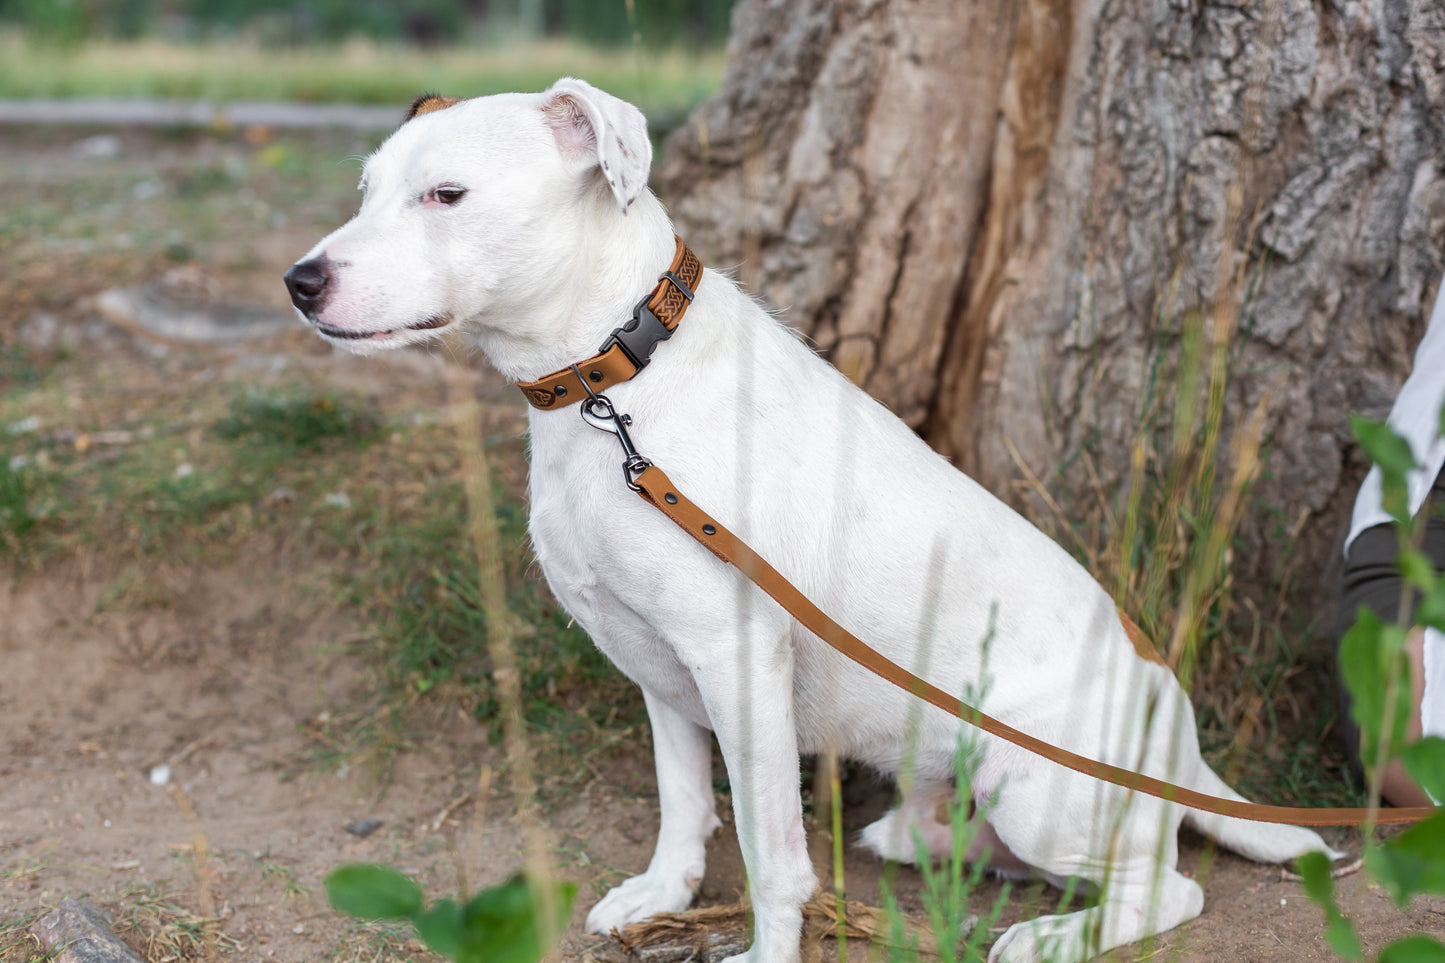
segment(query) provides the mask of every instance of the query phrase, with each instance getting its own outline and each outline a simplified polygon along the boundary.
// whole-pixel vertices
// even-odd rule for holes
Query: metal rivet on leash
[[[592,382],[601,382],[604,377],[603,373],[599,370],[594,370],[589,373],[589,377]]]
[[[670,504],[677,504],[678,499],[675,493],[667,492],[664,497],[666,502]]]
[[[712,535],[716,534],[716,527],[709,523],[703,525],[702,528],[703,532],[708,535]]]
[[[568,394],[567,389],[564,385],[557,385],[554,390],[554,393],[559,397],[564,397]]]

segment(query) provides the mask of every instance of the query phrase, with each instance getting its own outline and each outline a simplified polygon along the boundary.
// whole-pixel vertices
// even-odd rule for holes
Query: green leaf
[[[1401,754],[1402,761],[1413,780],[1436,800],[1445,801],[1445,739],[1435,736],[1426,736],[1421,740],[1407,747]]]
[[[1362,733],[1361,759],[1367,767],[1377,767],[1390,759],[1404,739],[1411,710],[1409,663],[1403,651],[1408,629],[1383,622],[1363,605],[1358,612],[1356,622],[1340,643],[1340,663],[1346,684],[1353,697],[1351,712]],[[1390,688],[1393,684],[1396,691],[1391,719],[1384,719]],[[1378,758],[1382,728],[1389,736],[1382,758]]]
[[[1296,870],[1300,876],[1307,896],[1312,902],[1322,906],[1333,905],[1333,880],[1331,874],[1331,861],[1325,854],[1317,851],[1311,851],[1299,857],[1296,862]]]
[[[1405,546],[1399,550],[1396,564],[1406,582],[1425,592],[1429,592],[1436,588],[1437,578],[1434,565],[1430,559],[1419,550]]]
[[[1434,589],[1425,593],[1418,605],[1415,612],[1415,622],[1419,625],[1432,627],[1441,632],[1445,632],[1445,576],[1441,580]]]
[[[1323,853],[1311,852],[1300,857],[1296,862],[1296,868],[1302,879],[1307,897],[1324,911],[1326,918],[1325,938],[1337,956],[1353,961],[1364,961],[1364,953],[1352,922],[1340,912],[1334,901],[1334,889],[1331,871],[1331,862]]]
[[[1429,937],[1421,935],[1414,935],[1396,941],[1383,948],[1376,963],[1445,963],[1445,945]]]
[[[1366,850],[1367,869],[1389,888],[1398,905],[1403,907],[1413,895],[1421,893],[1445,894],[1445,811],[1441,811],[1380,845]]]
[[[1364,961],[1364,953],[1353,922],[1337,910],[1331,916],[1325,932],[1325,939],[1336,955],[1346,960]]]
[[[324,882],[332,906],[339,911],[366,919],[386,919],[407,918],[419,911],[422,905],[422,890],[410,879],[393,868],[374,864],[347,864],[329,874]]]
[[[453,899],[441,899],[413,917],[413,922],[424,943],[439,955],[455,960],[462,951],[465,925],[461,908]]]
[[[575,884],[544,884],[546,888],[531,886],[525,877],[517,876],[503,884],[480,892],[457,910],[460,936],[458,951],[453,958],[458,963],[537,963],[564,928],[576,890]],[[547,902],[551,910],[550,925],[539,928],[541,902]],[[543,929],[548,937],[544,946],[543,933],[538,930]]]
[[[1385,424],[1351,413],[1350,418],[1351,429],[1361,446],[1382,472],[1382,499],[1384,510],[1401,525],[1408,526],[1410,521],[1406,475],[1417,466],[1408,442]]]

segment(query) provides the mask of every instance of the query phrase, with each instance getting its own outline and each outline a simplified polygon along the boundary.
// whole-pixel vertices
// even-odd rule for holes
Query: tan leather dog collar
[[[553,410],[581,400],[631,378],[647,364],[657,344],[670,337],[689,306],[702,275],[702,263],[680,238],[676,236],[676,252],[670,268],[662,274],[653,290],[638,303],[629,322],[613,331],[594,356],[532,382],[519,382],[518,386],[533,407],[543,410]]]

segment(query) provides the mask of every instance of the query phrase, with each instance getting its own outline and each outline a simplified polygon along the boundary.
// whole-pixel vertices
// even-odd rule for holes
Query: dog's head
[[[323,338],[362,353],[423,341],[461,324],[497,325],[533,310],[565,267],[586,219],[621,217],[644,190],[653,154],[642,113],[634,107],[581,81],[567,77],[542,94],[505,94],[464,100],[428,95],[416,99],[402,126],[365,162],[360,187],[364,195],[357,216],[319,243],[286,273],[285,281],[298,312]]]

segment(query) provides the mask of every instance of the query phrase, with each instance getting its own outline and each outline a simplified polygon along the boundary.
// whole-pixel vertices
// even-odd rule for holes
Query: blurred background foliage
[[[424,90],[465,96],[544,89],[560,76],[577,75],[641,107],[659,141],[719,85],[733,0],[27,0],[0,0],[0,98],[156,98],[225,101],[341,102],[402,105]]]
[[[357,39],[436,46],[480,39],[567,39],[594,45],[622,45],[715,47],[726,39],[732,0],[375,0],[57,0],[0,0],[0,24],[21,28],[36,40],[63,46],[93,40],[130,40],[149,37],[188,42],[243,37],[270,46],[341,42]]]

